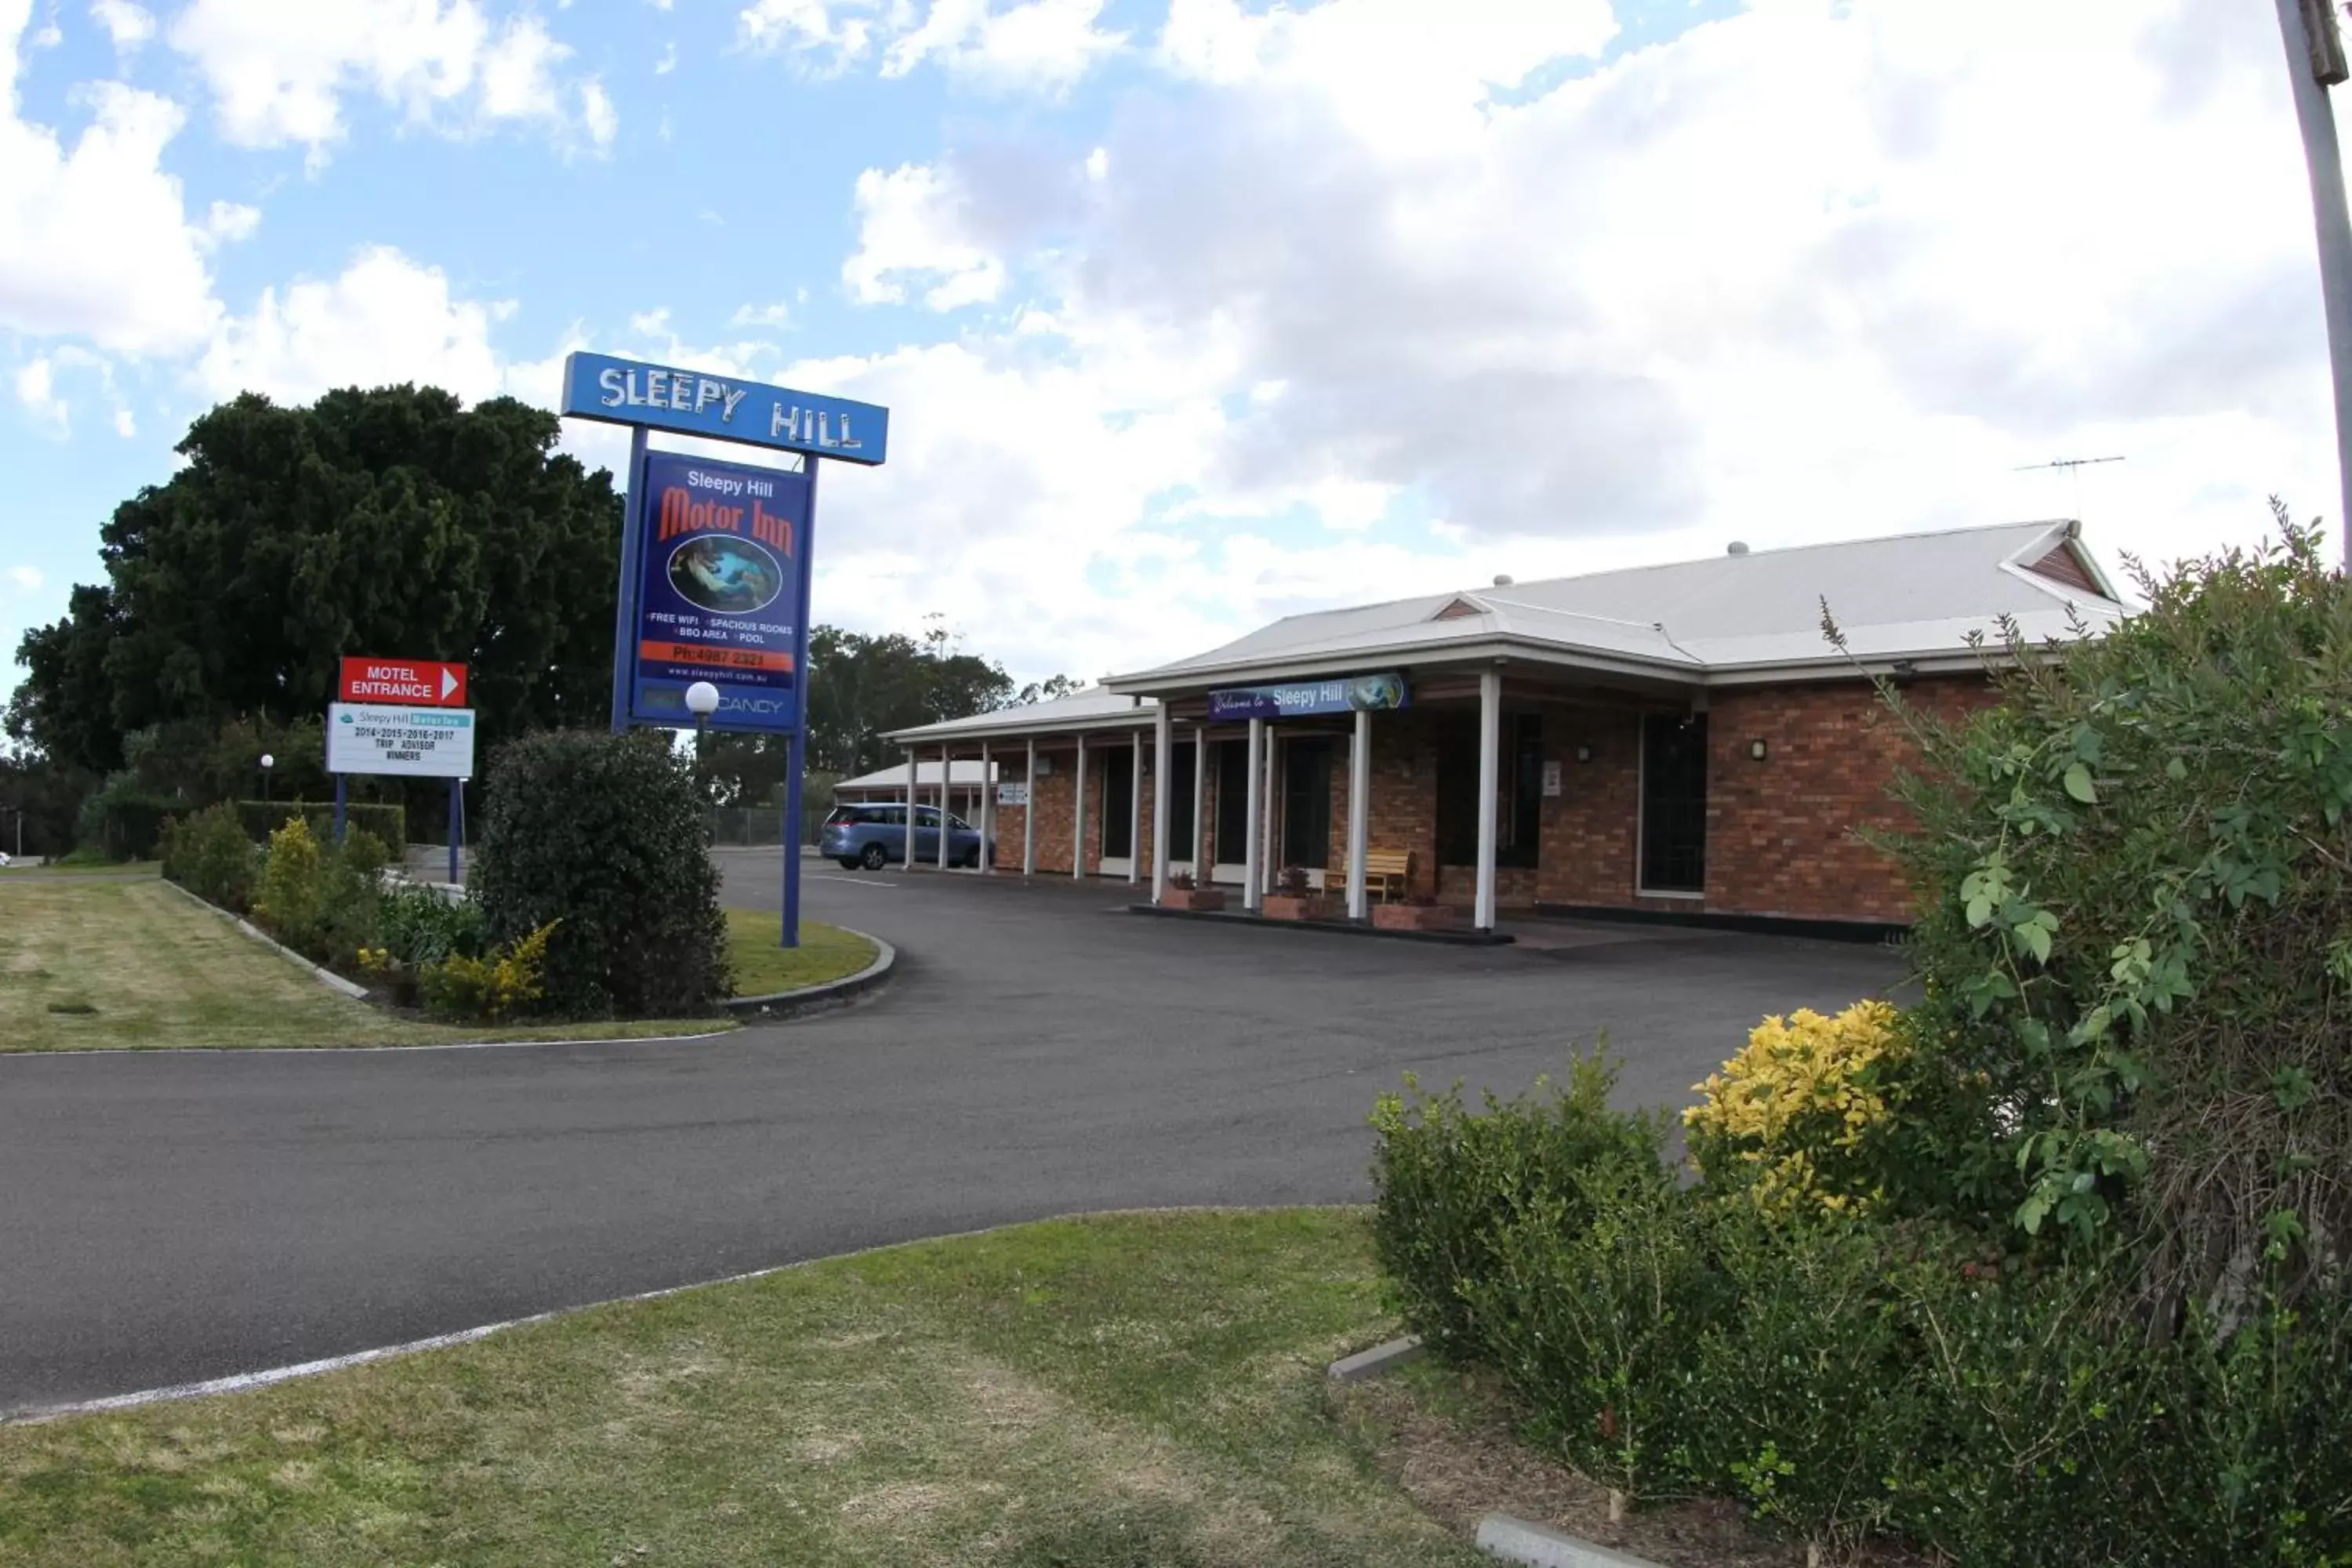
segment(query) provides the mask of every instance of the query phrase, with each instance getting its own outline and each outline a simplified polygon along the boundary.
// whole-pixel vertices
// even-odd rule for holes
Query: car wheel
[[[855,870],[859,868],[861,862],[856,857],[843,857],[838,858],[838,864],[844,868],[849,870]]]
[[[883,869],[887,861],[887,850],[878,843],[866,846],[859,860],[866,869],[877,871]]]

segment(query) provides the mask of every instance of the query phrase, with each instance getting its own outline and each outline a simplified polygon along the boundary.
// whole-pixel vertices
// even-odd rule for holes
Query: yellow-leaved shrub
[[[1885,1002],[1865,1000],[1829,1017],[1809,1009],[1764,1019],[1722,1070],[1694,1088],[1704,1099],[1684,1113],[1691,1155],[1712,1181],[1744,1181],[1765,1206],[1784,1209],[1804,1203],[1845,1212],[1874,1208],[1885,1200],[1871,1142],[1895,1121],[1886,1078],[1903,1050],[1896,1009]]]

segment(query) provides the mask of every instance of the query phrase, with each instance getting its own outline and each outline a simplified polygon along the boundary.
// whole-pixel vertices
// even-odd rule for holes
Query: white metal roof
[[[1711,675],[1784,670],[1843,661],[1821,630],[1824,603],[1859,658],[1964,657],[1970,630],[1993,637],[1999,616],[2011,616],[2030,637],[2064,634],[2070,605],[2095,628],[2110,625],[2126,613],[2086,552],[2077,555],[2108,594],[2091,595],[2024,569],[2075,535],[2075,524],[2063,521],[2010,524],[1750,552],[1405,599],[1290,616],[1202,655],[1111,679],[1112,688],[1132,691],[1194,689],[1216,680],[1340,658],[1408,664],[1495,643],[1517,643],[1705,681]]]
[[[1097,685],[1066,697],[999,710],[958,720],[890,732],[889,739],[918,745],[927,739],[984,740],[998,731],[1019,737],[1049,730],[1059,733],[1096,730],[1123,730],[1152,724],[1157,705],[1152,699],[1113,693]]]
[[[838,782],[835,790],[895,791],[902,795],[906,788],[908,769],[904,763]],[[950,773],[950,787],[975,787],[986,782],[993,782],[998,770],[992,761],[985,770],[978,760],[957,759]],[[939,785],[940,764],[937,760],[918,762],[918,784],[920,788],[935,790]]]
[[[1881,670],[1900,660],[1931,668],[1972,667],[1971,635],[1997,642],[1999,620],[2009,616],[2030,639],[2068,636],[2076,620],[2102,631],[2128,613],[2093,557],[2077,545],[2074,557],[2101,590],[2089,594],[2027,568],[2080,536],[2078,523],[2062,521],[2003,524],[1780,549],[1414,597],[1289,616],[1201,655],[1120,677],[1071,697],[898,732],[892,738],[915,742],[1150,725],[1158,694],[1187,695],[1222,685],[1508,657],[1696,687],[1822,677],[1852,668],[1822,632],[1823,607],[1837,622],[1853,658]]]

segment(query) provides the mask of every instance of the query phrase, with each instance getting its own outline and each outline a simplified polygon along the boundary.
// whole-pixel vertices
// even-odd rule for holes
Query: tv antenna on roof
[[[2074,520],[2079,522],[2082,519],[2081,492],[2081,471],[2084,467],[2126,461],[2123,456],[2110,456],[2083,459],[2059,459],[2045,463],[2022,466],[2012,470],[2018,472],[2050,470],[2063,470],[2072,474],[2074,484]]]

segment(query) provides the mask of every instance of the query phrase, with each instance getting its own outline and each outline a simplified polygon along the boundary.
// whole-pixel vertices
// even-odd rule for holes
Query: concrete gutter
[[[1422,1340],[1416,1335],[1406,1335],[1331,1363],[1326,1372],[1330,1382],[1340,1384],[1359,1382],[1381,1375],[1395,1368],[1422,1359],[1425,1353]]]
[[[1480,1521],[1475,1543],[1490,1556],[1532,1568],[1659,1568],[1656,1564],[1596,1544],[1549,1527],[1519,1520],[1506,1513],[1491,1512]]]
[[[874,943],[877,956],[861,971],[841,979],[767,995],[732,998],[721,1005],[728,1013],[742,1021],[781,1021],[850,1005],[887,983],[896,968],[897,951],[892,944],[877,937],[845,927],[837,928]]]
[[[280,943],[247,921],[204,900],[188,889],[167,879],[158,878],[163,885],[201,908],[234,923],[238,931],[310,973],[324,985],[353,999],[362,999],[368,994],[366,987],[331,972]]]
[[[1178,910],[1148,902],[1127,905],[1129,913],[1148,917],[1214,922],[1455,946],[1489,947],[1513,944],[1517,940],[1512,934],[1471,929],[1411,930],[1388,928],[1346,920],[1279,920],[1244,911]]]

